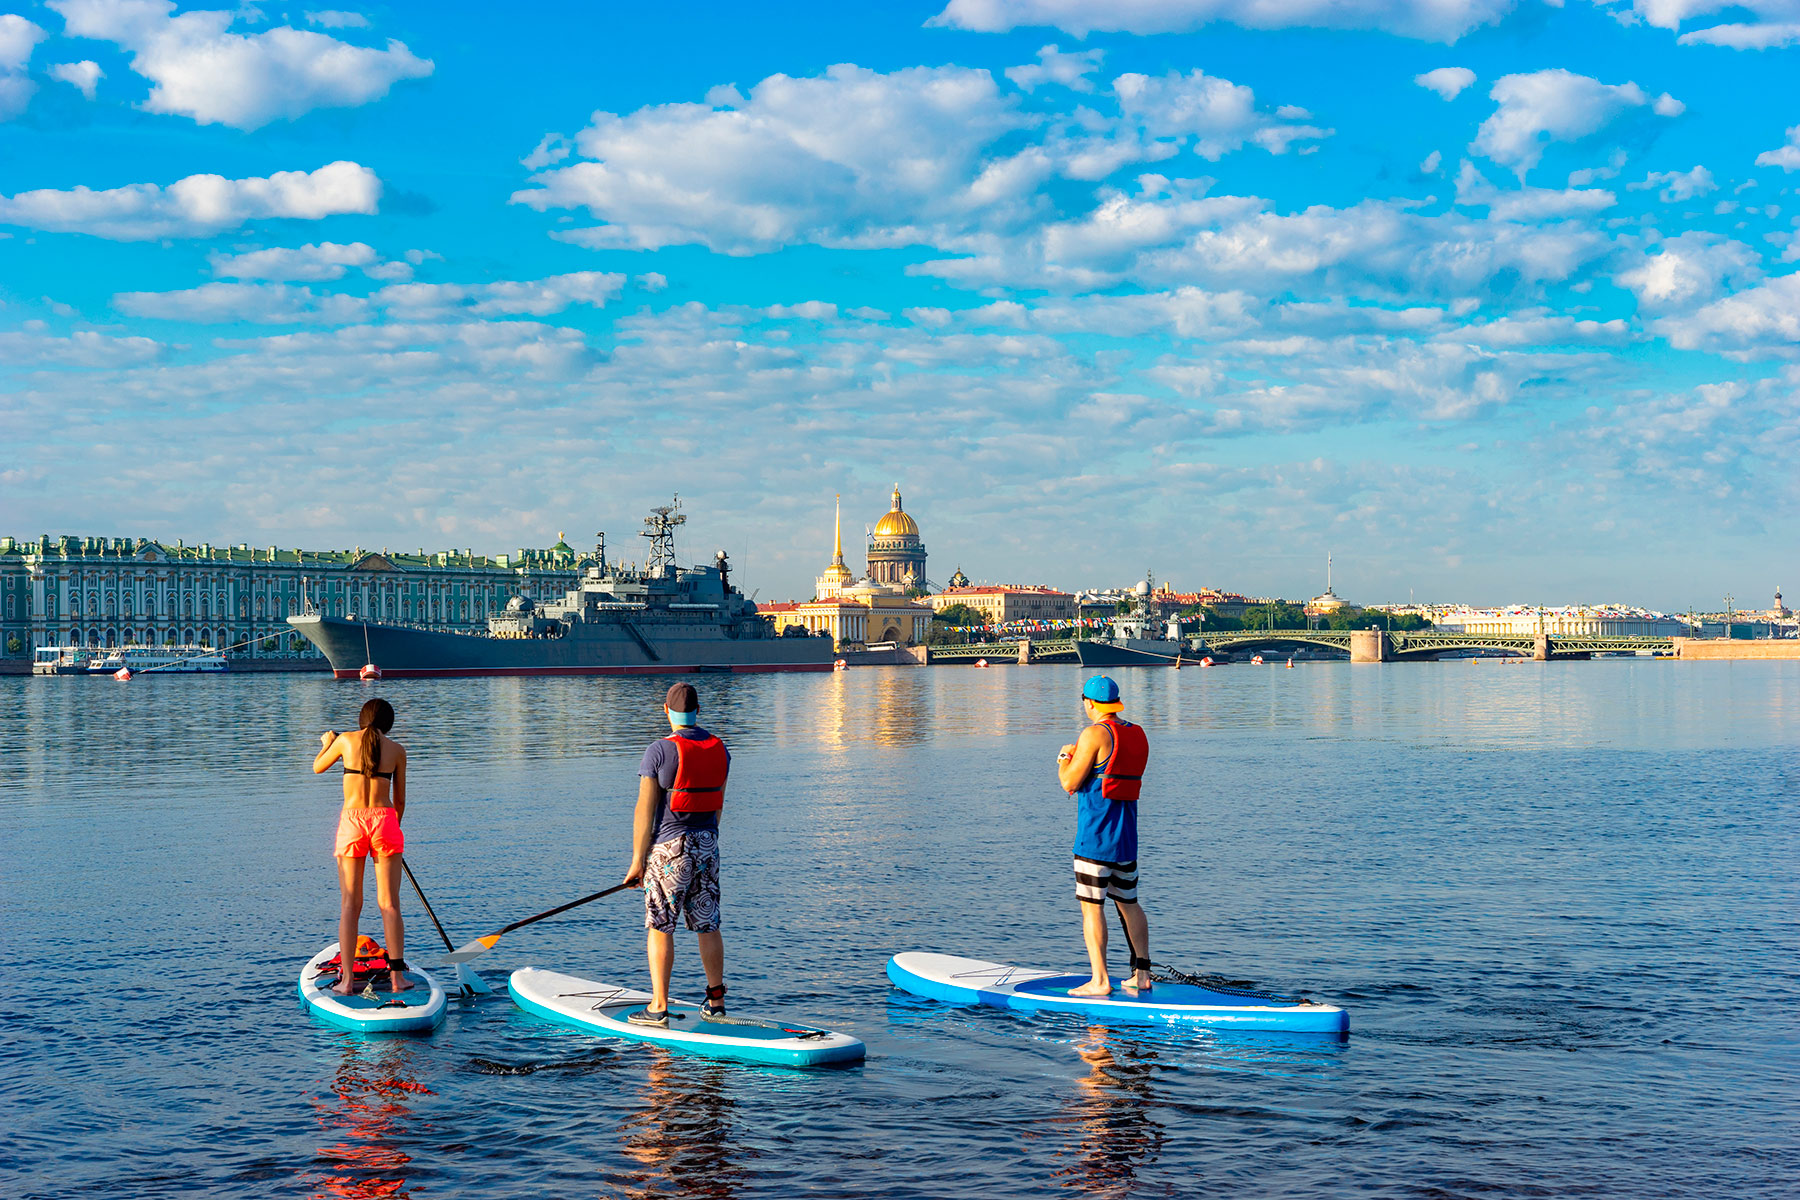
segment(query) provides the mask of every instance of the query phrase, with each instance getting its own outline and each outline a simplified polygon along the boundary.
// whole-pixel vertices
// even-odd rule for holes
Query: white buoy
[[[975,666],[979,668],[985,668],[989,666],[988,661],[984,658],[976,660]]]
[[[1261,665],[1264,663],[1264,659],[1259,653],[1258,655],[1254,655],[1252,661],[1254,665]]]
[[[1214,665],[1212,658],[1209,656],[1201,658],[1200,666],[1204,668],[1208,668]]]
[[[383,677],[381,670],[371,662],[362,666],[359,671],[359,679],[366,681],[378,680]]]
[[[129,681],[133,678],[133,674],[128,667],[122,667],[115,672],[113,677],[117,680],[122,681]]]
[[[848,664],[846,660],[840,658],[834,662],[833,667],[834,671],[843,671],[848,669]]]

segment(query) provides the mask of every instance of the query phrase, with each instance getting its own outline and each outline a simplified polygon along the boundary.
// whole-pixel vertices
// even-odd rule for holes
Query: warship
[[[675,558],[674,530],[686,522],[676,502],[653,510],[641,535],[650,541],[647,564],[641,568],[608,562],[603,532],[593,561],[560,602],[537,604],[522,595],[509,600],[504,611],[488,619],[486,633],[450,631],[305,612],[288,618],[288,623],[323,652],[337,678],[641,674],[711,672],[831,671],[836,657],[830,637],[782,635],[730,581],[730,562],[722,549],[712,565],[681,567]]]
[[[1096,639],[1077,639],[1074,646],[1081,665],[1107,667],[1200,665],[1202,658],[1199,639],[1183,639],[1178,620],[1161,621],[1151,597],[1151,582],[1147,580],[1136,585],[1132,612],[1119,614],[1112,618],[1108,636]]]

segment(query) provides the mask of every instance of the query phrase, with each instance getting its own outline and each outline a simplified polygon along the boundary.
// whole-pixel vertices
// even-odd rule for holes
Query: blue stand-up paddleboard
[[[956,1004],[981,1004],[1017,1010],[1066,1012],[1116,1023],[1175,1023],[1236,1030],[1345,1035],[1349,1029],[1348,1013],[1336,1006],[1229,987],[1215,988],[1180,982],[1159,982],[1143,992],[1128,992],[1115,984],[1112,994],[1102,997],[1070,996],[1069,990],[1088,982],[1088,976],[1027,969],[955,956],[924,952],[905,952],[889,960],[887,976],[898,987],[915,995]]]
[[[426,971],[409,967],[402,973],[412,986],[401,993],[376,989],[387,985],[386,969],[363,970],[372,960],[357,959],[356,982],[363,985],[355,995],[345,996],[330,990],[339,981],[338,946],[334,941],[313,957],[302,970],[298,983],[300,997],[313,1015],[336,1027],[370,1033],[428,1033],[446,1018],[447,1003],[444,991]]]
[[[627,1014],[643,1009],[652,997],[647,993],[579,977],[527,967],[511,974],[508,988],[519,1007],[540,1017],[589,1032],[656,1044],[673,1050],[757,1064],[802,1067],[861,1061],[866,1054],[863,1042],[846,1034],[787,1022],[740,1017],[733,1014],[722,1019],[706,1020],[696,1005],[670,1001],[667,1029],[631,1024]]]

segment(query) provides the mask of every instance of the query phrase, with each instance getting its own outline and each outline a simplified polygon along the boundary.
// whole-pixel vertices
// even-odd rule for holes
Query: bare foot
[[[397,971],[389,970],[388,974],[388,985],[385,990],[392,992],[401,992],[412,989],[413,985],[407,980],[407,972],[403,970]]]
[[[1110,982],[1105,979],[1094,979],[1086,984],[1070,989],[1068,994],[1072,996],[1099,997],[1109,995],[1112,990]]]
[[[335,994],[346,996],[354,995],[357,991],[353,983],[350,979],[346,978],[339,983],[327,990]]]
[[[1123,981],[1121,985],[1125,990],[1133,992],[1146,991],[1152,989],[1152,982],[1148,977],[1144,977],[1141,981],[1136,977],[1129,980]]]

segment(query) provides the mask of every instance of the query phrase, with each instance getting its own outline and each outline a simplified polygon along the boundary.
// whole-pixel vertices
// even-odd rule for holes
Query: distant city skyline
[[[508,19],[466,1],[352,11],[194,8],[160,0],[41,0],[0,16],[0,533],[500,551],[605,529],[623,547],[650,505],[683,494],[688,554],[730,550],[750,591],[801,598],[829,560],[831,496],[842,493],[850,554],[898,478],[938,575],[1074,587],[1143,577],[1298,598],[1319,593],[1331,553],[1339,592],[1358,602],[1627,602],[1674,612],[1800,587],[1800,193],[1800,112],[1792,108],[1800,27],[1768,5],[1435,0],[1349,5],[1097,0],[945,0],[877,5],[538,6]]]

